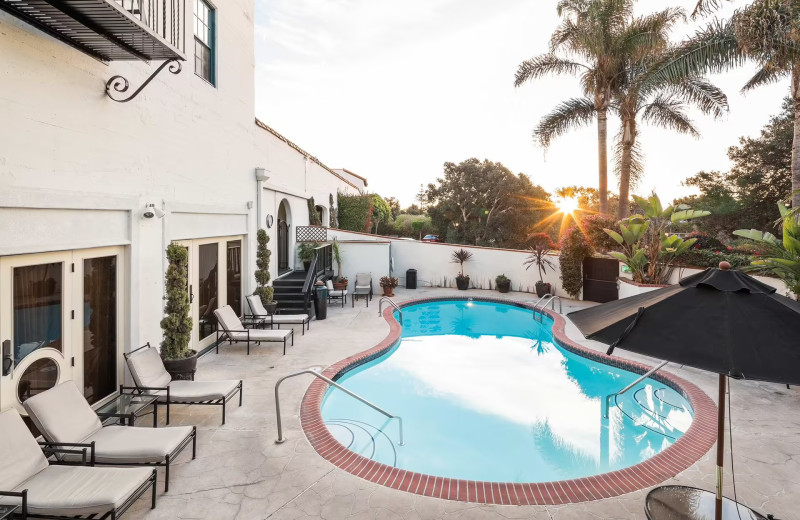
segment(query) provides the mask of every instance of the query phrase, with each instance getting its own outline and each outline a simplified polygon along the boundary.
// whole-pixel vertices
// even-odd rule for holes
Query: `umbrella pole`
[[[715,515],[715,520],[722,520],[722,511],[723,497],[722,493],[723,481],[724,447],[725,423],[725,414],[726,392],[727,376],[719,373],[718,424],[717,457],[716,480],[716,492]]]

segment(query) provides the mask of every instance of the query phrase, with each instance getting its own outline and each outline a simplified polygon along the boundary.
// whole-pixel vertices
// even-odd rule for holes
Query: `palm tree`
[[[791,92],[794,104],[795,116],[792,162],[792,207],[800,207],[800,124],[800,14],[797,0],[756,0],[743,8],[737,10],[728,21],[714,20],[679,47],[672,59],[665,62],[660,73],[666,78],[673,80],[677,77],[709,72],[722,72],[739,66],[749,61],[755,62],[759,69],[743,87],[741,92],[747,92],[760,86],[778,81],[787,76],[791,78]],[[695,11],[701,14],[706,13],[722,5],[721,0],[700,0]]]
[[[561,103],[536,126],[533,137],[546,149],[553,139],[571,129],[589,124],[596,119],[598,135],[599,209],[601,213],[608,213],[607,136],[607,114],[616,89],[625,55],[636,39],[626,40],[619,37],[624,32],[626,21],[632,16],[633,0],[561,0],[556,8],[563,20],[551,37],[550,52],[521,62],[515,76],[515,86],[553,74],[579,74],[585,97],[570,99]]]
[[[619,177],[619,195],[618,218],[623,219],[629,216],[630,188],[642,174],[642,153],[637,142],[638,134],[638,119],[645,123],[664,128],[683,134],[699,137],[699,133],[685,111],[688,105],[694,105],[703,113],[718,117],[728,108],[727,98],[723,92],[704,78],[697,76],[684,77],[677,83],[666,81],[661,77],[653,78],[653,69],[658,70],[657,57],[649,57],[626,68],[626,78],[619,89],[613,106],[618,113],[621,121],[621,127],[615,148],[616,170]]]

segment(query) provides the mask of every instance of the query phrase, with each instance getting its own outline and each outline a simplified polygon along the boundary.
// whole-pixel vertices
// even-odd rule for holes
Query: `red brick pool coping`
[[[717,435],[716,423],[717,409],[712,400],[694,384],[667,372],[660,372],[651,377],[683,394],[694,409],[694,418],[690,427],[680,439],[666,449],[639,464],[611,472],[576,479],[535,483],[516,483],[488,482],[454,479],[411,472],[376,462],[349,450],[335,439],[325,425],[321,415],[321,405],[329,384],[316,378],[306,392],[301,403],[301,425],[310,443],[321,456],[336,466],[354,475],[374,483],[403,491],[443,499],[501,505],[555,505],[588,501],[612,497],[651,487],[675,476],[697,462],[715,443]],[[547,311],[554,323],[552,328],[554,339],[561,347],[598,362],[641,374],[651,370],[649,366],[591,350],[581,346],[568,338],[565,332],[566,321],[561,315]],[[333,379],[356,367],[384,354],[398,342],[401,336],[401,327],[393,315],[393,310],[390,306],[382,314],[391,328],[386,338],[374,347],[338,362],[323,371],[324,376]],[[420,299],[404,302],[401,307],[430,302],[469,299],[448,297]],[[512,301],[489,298],[469,298],[473,301],[485,301],[505,304],[531,309],[530,305]]]

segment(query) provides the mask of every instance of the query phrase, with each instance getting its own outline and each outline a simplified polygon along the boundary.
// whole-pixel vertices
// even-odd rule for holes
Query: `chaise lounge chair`
[[[230,306],[225,306],[214,311],[218,321],[216,351],[219,352],[219,342],[226,339],[231,342],[246,342],[247,346],[247,356],[250,352],[250,344],[254,343],[258,345],[262,342],[283,342],[283,353],[285,356],[287,339],[291,338],[292,346],[293,344],[294,329],[279,330],[249,329],[244,326],[238,317]]]
[[[177,380],[173,381],[165,368],[158,351],[148,343],[143,346],[129,353],[123,354],[135,383],[135,387],[121,387],[121,391],[134,391],[158,395],[160,403],[166,403],[166,423],[170,423],[170,404],[178,404],[217,405],[222,407],[222,424],[225,425],[226,413],[226,404],[238,391],[239,397],[239,406],[242,406],[242,380],[196,381]]]
[[[0,448],[0,504],[19,506],[18,516],[23,519],[32,518],[90,518],[102,520],[119,518],[148,488],[152,488],[152,508],[156,507],[156,470],[148,468],[103,468],[80,466],[51,465],[40,447],[14,408],[0,414],[0,430],[2,437]],[[94,456],[94,446],[90,444],[46,444],[44,449],[49,453],[81,453],[84,459],[91,460]]]
[[[113,425],[104,427],[98,417],[72,381],[67,381],[26,400],[23,405],[36,427],[47,441],[55,443],[73,443],[94,444],[93,460],[95,464],[110,465],[153,465],[165,467],[165,493],[169,488],[169,476],[170,464],[183,449],[192,443],[192,459],[196,457],[196,426],[153,428]],[[75,462],[80,459],[75,455],[65,455],[60,458],[66,462]]]
[[[276,324],[280,330],[280,325],[285,324],[290,325],[297,324],[301,325],[302,334],[304,335],[306,328],[310,328],[310,316],[307,314],[270,314],[263,306],[261,299],[258,295],[251,295],[246,297],[249,306],[252,314],[245,315],[246,320],[252,320],[265,325],[269,325],[272,329]]]

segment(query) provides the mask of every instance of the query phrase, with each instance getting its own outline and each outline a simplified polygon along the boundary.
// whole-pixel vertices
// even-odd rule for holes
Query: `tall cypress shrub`
[[[188,292],[188,252],[185,247],[175,243],[171,243],[166,250],[167,258],[169,263],[165,278],[166,292],[166,301],[164,309],[165,316],[160,323],[163,333],[163,340],[161,344],[161,355],[167,359],[183,359],[191,356],[189,345],[191,340],[192,322]]]
[[[271,252],[268,248],[269,236],[264,229],[259,229],[257,233],[257,242],[256,263],[257,269],[255,272],[256,281],[258,286],[253,294],[260,297],[262,304],[267,305],[273,302],[274,287],[267,285],[271,278],[269,270],[269,266],[271,257]]]

